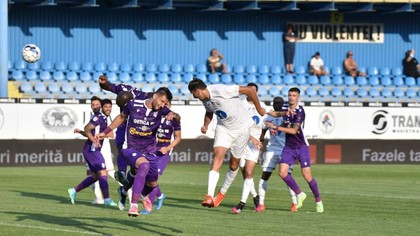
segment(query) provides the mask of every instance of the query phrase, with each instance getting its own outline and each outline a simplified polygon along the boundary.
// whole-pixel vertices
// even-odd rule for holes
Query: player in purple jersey
[[[138,203],[139,199],[143,201],[143,206],[146,210],[151,211],[152,206],[147,196],[157,185],[158,173],[157,161],[158,157],[155,154],[158,149],[156,137],[157,130],[160,125],[162,116],[166,116],[168,120],[180,120],[179,115],[171,111],[167,107],[172,98],[171,92],[167,88],[163,87],[157,90],[152,96],[146,100],[139,99],[136,97],[128,102],[121,113],[114,120],[102,133],[96,135],[96,139],[101,139],[113,129],[120,125],[127,119],[126,138],[121,151],[123,157],[126,161],[136,173],[134,177],[132,199],[128,213],[129,216],[139,216]]]
[[[76,196],[78,192],[98,181],[104,198],[104,204],[110,206],[118,206],[109,196],[108,180],[105,162],[104,158],[101,153],[101,146],[103,142],[102,140],[100,141],[96,140],[94,136],[98,133],[101,132],[107,128],[107,117],[111,114],[112,108],[112,102],[108,99],[103,99],[101,103],[102,112],[96,112],[89,122],[84,128],[84,132],[88,138],[83,148],[83,154],[86,161],[92,173],[91,175],[86,178],[79,184],[73,188],[68,188],[68,193],[72,204],[76,203],[75,202]]]
[[[124,84],[114,84],[108,81],[107,76],[101,75],[98,79],[99,84],[102,89],[106,90],[118,95],[128,95],[126,96],[121,96],[122,100],[117,97],[117,104],[120,108],[120,111],[122,111],[125,104],[130,100],[135,97],[142,99],[146,99],[151,96],[152,93],[148,92],[144,92],[130,85]],[[115,174],[115,179],[124,185],[129,185],[127,178],[126,179],[127,164],[120,154],[121,149],[123,144],[125,140],[126,122],[124,122],[117,128],[116,132],[116,136],[115,140],[118,151],[117,162],[118,170]],[[132,97],[128,96],[129,94],[123,92],[129,92]]]
[[[279,162],[280,166],[279,175],[283,180],[297,195],[297,209],[301,208],[306,197],[306,195],[300,188],[289,172],[289,167],[294,164],[296,160],[299,160],[303,177],[307,182],[315,198],[316,204],[316,212],[321,213],[324,211],[318,188],[317,183],[312,176],[310,166],[311,167],[309,149],[309,145],[303,133],[303,128],[305,120],[305,113],[303,107],[299,105],[300,90],[295,87],[289,88],[288,95],[289,111],[283,118],[283,122],[281,126],[271,125],[272,129],[286,133],[286,139],[285,146],[282,152],[281,158]],[[270,112],[267,114],[274,116],[278,116],[277,112]]]
[[[165,116],[163,116],[159,127],[157,133],[157,146],[159,151],[157,152],[158,160],[157,164],[158,166],[158,173],[160,177],[166,168],[167,165],[170,160],[171,153],[173,148],[178,145],[181,141],[181,126],[179,121],[171,120],[173,121],[167,120]],[[157,196],[156,206],[156,210],[160,210],[166,197],[166,195],[161,192],[159,185],[148,195],[149,199],[152,204]],[[144,209],[139,213],[144,214],[149,214],[152,212]],[[172,141],[172,135],[174,138]]]

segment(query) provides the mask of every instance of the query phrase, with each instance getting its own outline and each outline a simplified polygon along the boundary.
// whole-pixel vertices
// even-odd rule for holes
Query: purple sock
[[[143,196],[147,196],[148,194],[148,197],[152,204],[153,204],[154,200],[155,200],[157,191],[155,191],[159,188],[158,185],[154,187],[152,187],[146,184],[143,189],[142,194]]]
[[[108,176],[107,175],[105,176],[100,176],[98,182],[99,180],[99,185],[101,189],[103,196],[104,200],[105,199],[109,198],[109,188],[107,178],[108,180]]]
[[[284,179],[283,177],[283,181],[297,194],[300,194],[302,191],[301,190],[294,179],[289,173]]]
[[[137,204],[141,193],[145,185],[145,180],[147,175],[149,171],[150,164],[147,162],[142,162],[138,167],[137,173],[135,177],[132,192],[132,203]]]
[[[319,191],[317,185],[317,183],[314,178],[309,182],[308,183],[310,188],[315,198],[316,202],[317,202],[321,201]]]
[[[128,186],[124,186],[124,190],[127,191],[131,188],[134,182],[135,178],[131,172],[130,170],[127,175],[127,179],[129,183],[129,185]]]
[[[89,187],[90,185],[95,183],[97,181],[91,176],[87,176],[81,183],[74,188],[76,192],[78,192],[84,189],[85,188]]]
[[[117,157],[117,162],[118,170],[123,172],[126,173],[127,169],[127,164],[122,155],[119,153]]]

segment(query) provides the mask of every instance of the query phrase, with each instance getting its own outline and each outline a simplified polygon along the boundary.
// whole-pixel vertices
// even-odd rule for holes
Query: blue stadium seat
[[[318,95],[317,92],[317,90],[313,87],[308,87],[306,90],[306,95],[308,95],[310,97],[314,97]]]
[[[170,78],[167,73],[159,73],[157,79],[158,81],[162,83],[166,83],[170,81]],[[169,66],[168,69],[169,71]]]
[[[305,85],[306,83],[306,79],[305,75],[301,74],[297,76],[295,80],[295,82],[299,85]]]
[[[284,98],[287,98],[288,97],[288,93],[289,87],[282,87],[280,95],[281,96]]]
[[[20,84],[19,89],[21,93],[29,93],[33,92],[33,88],[31,83],[29,82],[22,82],[24,83]]]
[[[114,72],[108,72],[106,75],[108,79],[109,82],[114,83],[118,81],[118,77],[116,73]]]
[[[247,65],[245,71],[246,69],[246,73],[250,74],[254,74],[257,73],[257,67],[254,65]]]
[[[100,76],[104,74],[100,72],[94,72],[91,78],[94,82],[97,82]]]
[[[67,69],[67,64],[65,62],[61,61],[57,62],[56,62],[54,66],[55,70],[62,71],[68,70]]]
[[[270,86],[268,90],[268,93],[271,95],[275,97],[275,96],[279,96],[280,95],[280,91],[278,87],[279,86]]]
[[[200,64],[196,66],[196,71],[199,73],[205,73],[209,72],[206,70],[208,69],[206,65],[204,64]]]
[[[75,91],[79,94],[86,94],[87,92],[88,91],[86,86],[85,83],[77,83],[75,86]]]
[[[325,97],[324,98],[329,96],[330,94],[328,88],[322,87],[318,89],[318,93],[321,97]]]
[[[73,71],[70,71],[66,73],[66,77],[67,81],[72,82],[74,82],[78,80],[79,78],[77,73]],[[87,81],[91,79],[90,73],[86,72],[81,72],[81,74],[79,75],[81,75],[80,79],[83,81]]]
[[[220,79],[223,84],[232,84],[233,81],[231,75],[227,74],[223,74]]]
[[[406,96],[409,98],[413,98],[417,97],[417,93],[415,89],[411,88],[408,88],[406,91]]]
[[[271,77],[271,83],[275,85],[277,85],[283,82],[282,81],[282,80],[280,75],[278,74],[273,74]]]
[[[133,68],[132,68],[134,72],[144,72],[145,69],[143,64],[139,63],[135,63],[134,65],[133,63]]]
[[[43,93],[47,92],[47,88],[44,83],[40,82],[36,82],[34,86],[34,88],[35,92],[39,93]]]
[[[332,75],[342,75],[343,73],[342,68],[340,66],[337,66],[333,67],[332,71]]]
[[[187,96],[191,96],[192,98],[192,96],[188,88],[188,86],[189,85],[185,84],[181,86],[180,89],[180,93]]]
[[[187,83],[187,84],[194,78],[193,74],[189,73],[185,73],[182,77],[183,82]],[[175,82],[172,78],[171,80],[172,82],[176,83],[178,82]],[[178,75],[180,74],[175,74]]]
[[[139,72],[135,73],[132,75],[132,78],[133,82],[137,83],[142,82],[144,82],[144,78],[142,73],[137,73]]]
[[[119,74],[118,79],[121,83],[127,83],[131,81],[131,78],[129,73],[127,72],[123,72]]]
[[[101,89],[98,83],[90,83],[87,88],[89,92],[93,95],[97,94],[101,92]]]
[[[268,66],[266,65],[262,65],[258,66],[258,73],[261,74],[268,74],[270,70]]]
[[[391,71],[393,76],[401,76],[402,74],[402,69],[399,67],[395,67],[391,69],[393,70]]]
[[[226,71],[227,73],[231,73],[232,71],[232,69],[230,65],[226,65]]]
[[[306,73],[306,70],[304,66],[299,65],[299,67],[298,65],[295,69],[295,73],[298,75],[302,75]]]
[[[360,72],[364,72],[362,73],[369,74],[366,72],[366,68],[364,67],[359,67],[358,70]]]
[[[390,77],[386,76],[382,76],[380,79],[380,83],[381,85],[387,87],[385,86],[390,86],[392,85],[392,81]]]
[[[317,85],[319,84],[318,77],[313,75],[310,75],[308,78],[307,83],[310,85]]]
[[[145,81],[151,83],[156,82],[157,80],[156,75],[153,73],[147,73],[145,77]]]
[[[276,66],[272,66],[270,70],[271,74],[273,74],[278,75],[276,74],[281,74],[281,67],[277,65]]]
[[[205,73],[198,73],[200,74],[196,74],[196,78],[197,78],[205,82],[207,81],[207,77]]]
[[[245,71],[244,67],[241,65],[235,65],[233,68],[233,73],[238,74],[243,74]]]
[[[375,76],[371,77],[369,77],[368,82],[369,80],[369,85],[374,86],[378,86],[380,85],[379,78]]]
[[[331,95],[336,98],[339,98],[343,96],[342,90],[341,89],[337,87],[333,87],[330,92],[331,92]]]
[[[370,67],[368,70],[368,75],[371,76],[375,76],[379,75],[379,71],[377,67]]]
[[[107,67],[107,70],[110,72],[118,72],[119,68],[119,64],[114,62],[113,63],[109,63]]]
[[[347,87],[343,89],[343,95],[347,97],[347,98],[351,98],[351,97],[355,96],[354,90],[350,88]]]
[[[13,65],[11,61],[9,59],[8,62],[8,69],[10,72],[13,68]]]
[[[183,81],[183,79],[179,73],[175,73],[171,74],[171,78],[170,76],[172,82],[175,83],[179,83]],[[184,81],[185,83],[185,80]]]
[[[56,94],[60,92],[60,88],[58,84],[53,82],[51,83],[49,83],[47,87],[47,90],[52,94]]]
[[[405,95],[405,91],[401,88],[396,88],[393,92],[394,96],[397,98],[403,98],[407,95]]]
[[[343,85],[344,85],[344,82],[342,76],[338,75],[334,76],[332,80],[333,84],[338,86]]]
[[[356,95],[360,98],[365,98],[368,94],[367,90],[364,88],[361,87],[356,90]]]
[[[378,88],[371,88],[369,91],[369,93],[370,97],[374,98],[379,99],[380,96],[380,92]]]
[[[89,72],[83,71],[81,72],[80,73],[80,81],[87,82],[92,80],[92,77]]]
[[[81,68],[84,72],[85,71],[89,72],[93,71],[93,67],[92,63],[88,62],[84,62],[86,63],[82,63]]]
[[[142,91],[150,92],[154,92],[156,90],[155,86],[154,86],[150,84],[143,84],[141,88]]]
[[[322,76],[320,77],[320,81],[321,85],[328,86],[326,85],[331,85],[331,78],[327,75]]]
[[[258,81],[257,76],[254,74],[248,74],[246,77],[246,83],[257,83]]]
[[[52,79],[52,77],[50,71],[41,71],[39,75],[40,79],[40,80],[44,81],[48,81]]]
[[[16,70],[25,70],[27,66],[27,63],[22,60],[17,60],[16,62],[15,60],[14,67]]]
[[[175,85],[169,85],[168,88],[171,92],[173,96],[179,96],[181,95],[179,90],[177,86]]]
[[[74,93],[74,89],[72,85],[69,83],[63,83],[61,87],[61,89],[64,93],[69,94],[70,94]]]
[[[184,64],[183,71],[186,73],[192,73],[196,70],[195,69],[194,65],[190,64],[186,64],[185,66]]]
[[[326,66],[324,66],[324,71],[326,71],[329,75],[330,73],[330,67]]]
[[[131,72],[131,64],[129,63],[121,63],[120,66],[120,71],[125,72]]]
[[[390,68],[386,67],[382,67],[380,70],[380,75],[384,76],[388,76],[392,73],[391,72]]]
[[[387,98],[393,97],[392,96],[392,92],[390,88],[383,88],[381,91],[381,93],[382,97]]]
[[[356,79],[356,84],[360,86],[366,86],[368,84],[367,79],[368,78],[364,77],[358,76]]]
[[[410,87],[416,86],[416,80],[412,77],[407,77],[404,79],[405,85],[408,85],[406,86]]]
[[[80,64],[77,62],[70,62],[68,65],[68,70],[72,71],[76,71],[76,72],[80,71]]]
[[[36,62],[32,63],[28,63],[27,68],[28,70],[39,71],[40,67],[38,63],[39,62]]]
[[[12,72],[11,79],[16,81],[23,80],[25,77],[23,73],[23,71],[19,70],[13,70]]]
[[[246,81],[243,75],[244,74],[235,74],[233,80],[235,84],[245,84]]]
[[[404,83],[404,79],[401,77],[397,77],[399,76],[393,78],[393,84],[396,86],[402,86],[406,83]]]
[[[270,79],[268,75],[266,74],[260,74],[258,78],[258,82],[261,84],[266,85],[270,83]]]
[[[61,81],[65,80],[65,76],[63,72],[61,71],[54,71],[53,75],[53,79],[58,82],[59,81]]]
[[[267,96],[268,94],[268,92],[266,86],[259,86],[258,90],[257,92],[259,96]]]
[[[220,81],[219,77],[217,73],[212,73],[214,74],[210,74],[209,77],[209,83],[214,84],[216,84],[220,82]]]
[[[38,78],[37,72],[33,71],[26,71],[25,76],[27,80],[32,81],[37,80]]]
[[[285,75],[283,79],[283,83],[287,85],[290,85],[294,83],[294,79],[292,75],[290,74],[286,74],[288,75]]]
[[[170,69],[169,65],[164,63],[165,64],[160,64],[158,67],[159,72],[161,72],[166,73],[170,71]]]
[[[171,71],[174,73],[182,73],[182,66],[179,64],[175,64],[171,66]],[[204,73],[207,72],[207,69],[205,69]]]
[[[344,80],[344,84],[348,86],[352,86],[355,85],[355,81],[354,77],[350,76],[345,76]]]
[[[106,71],[106,64],[102,62],[97,62],[99,63],[96,63],[94,67],[95,71],[101,72]]]

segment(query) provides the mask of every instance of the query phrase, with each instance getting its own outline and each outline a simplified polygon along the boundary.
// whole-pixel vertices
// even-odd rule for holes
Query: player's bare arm
[[[287,128],[289,127],[278,126],[276,130],[279,131],[290,134],[294,135],[298,133],[299,131],[300,125],[299,123],[295,123],[294,122],[293,127]]]
[[[165,154],[175,147],[176,146],[181,142],[181,130],[178,130],[174,131],[174,139],[168,146],[164,147],[161,148],[160,151],[161,152],[164,154]]]
[[[254,86],[239,86],[239,94],[243,94],[247,95],[250,100],[252,101],[255,106],[255,107],[260,115],[263,116],[266,114],[266,110],[261,106],[256,90]]]
[[[87,137],[86,133],[84,131],[77,128],[75,128],[74,131],[74,133],[78,133],[85,137]]]
[[[179,114],[171,111],[166,117],[166,119],[170,121],[174,120],[180,122],[181,120],[181,118]]]
[[[126,116],[124,113],[120,113],[112,122],[104,131],[100,133],[95,136],[95,139],[99,141],[100,140],[106,138],[109,133],[110,133],[116,128],[124,122],[126,118]]]
[[[95,139],[96,138],[92,135],[91,131],[96,128],[95,127],[93,124],[89,123],[84,127],[84,131],[88,139],[94,144],[96,148],[99,148],[101,146],[99,142],[99,140]]]
[[[213,118],[213,112],[206,112],[204,118],[204,122],[202,127],[201,128],[201,133],[206,134],[207,130],[208,130],[208,126],[211,122]]]

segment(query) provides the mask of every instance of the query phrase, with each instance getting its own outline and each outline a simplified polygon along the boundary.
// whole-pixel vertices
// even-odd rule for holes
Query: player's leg
[[[150,214],[152,211],[152,207],[153,203],[148,196],[155,190],[158,185],[158,169],[157,160],[154,158],[149,158],[155,155],[151,155],[150,157],[146,157],[149,161],[150,166],[149,171],[146,177],[146,183],[141,193],[141,197],[143,204],[143,209],[140,214]]]
[[[245,168],[245,178],[243,184],[243,189],[240,203],[234,207],[233,206],[232,211],[235,215],[236,214],[240,213],[243,209],[245,205],[252,188],[253,188],[255,192],[255,185],[253,180],[253,176],[254,170],[256,163],[256,161],[248,159],[247,157]],[[259,203],[259,198],[257,196],[253,197],[254,201],[254,208],[258,207]],[[245,156],[249,157],[248,155]]]
[[[297,196],[295,192],[289,187],[287,187],[290,195],[291,197],[292,204],[291,205],[290,209],[293,213],[294,212],[298,211],[297,204]],[[293,165],[290,165],[289,169],[289,173],[291,176],[293,169]]]
[[[152,191],[152,192],[149,196],[150,199],[153,204],[154,198],[155,195],[157,197],[156,206],[156,210],[160,210],[162,208],[164,200],[166,199],[166,195],[162,193],[160,188],[159,185]],[[165,170],[170,160],[170,153],[167,153],[159,158],[158,161],[158,172],[159,176],[161,176]]]
[[[279,160],[280,156],[279,154],[272,151],[268,151],[263,154],[263,156],[262,173],[259,181],[258,190],[259,202],[259,206],[257,206],[255,210],[256,212],[260,212],[265,210],[265,200],[266,192],[268,188],[268,181]]]

